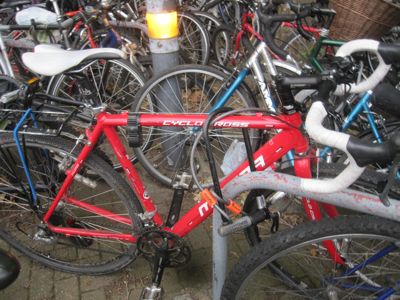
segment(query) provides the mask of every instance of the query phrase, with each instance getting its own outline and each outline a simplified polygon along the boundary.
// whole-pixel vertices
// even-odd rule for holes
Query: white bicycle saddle
[[[23,53],[22,58],[23,62],[27,68],[38,74],[46,76],[53,76],[64,72],[78,65],[85,60],[104,59],[116,59],[127,58],[124,52],[120,50],[112,48],[101,48],[82,50],[64,50],[59,47],[52,45],[45,44],[41,45],[36,45],[34,52]]]

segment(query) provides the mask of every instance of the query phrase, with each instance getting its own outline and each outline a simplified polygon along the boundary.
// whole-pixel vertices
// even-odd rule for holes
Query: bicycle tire
[[[75,159],[81,147],[76,147],[75,143],[56,137],[45,137],[25,135],[21,140],[27,160],[32,180],[38,195],[38,214],[35,213],[30,204],[27,181],[22,172],[22,168],[13,138],[11,134],[3,133],[0,137],[0,157],[1,163],[0,170],[1,182],[0,237],[17,250],[34,260],[47,266],[61,271],[79,274],[92,275],[99,275],[111,273],[120,270],[132,262],[136,256],[136,244],[122,241],[80,237],[69,237],[58,234],[52,234],[46,231],[41,222],[41,218],[51,203],[65,177],[65,171],[59,167],[64,158]],[[88,187],[88,185],[75,180],[68,191],[68,196],[73,197],[77,193],[82,201],[130,218],[132,225],[114,222],[85,210],[79,209],[72,204],[62,201],[50,219],[50,223],[56,226],[86,228],[131,234],[140,231],[142,226],[138,216],[143,210],[140,203],[126,181],[96,154],[92,152],[78,173],[87,179],[96,183],[97,187]],[[41,227],[44,234],[38,234]]]
[[[198,113],[205,113],[211,108],[212,104],[226,89],[225,83],[227,78],[226,74],[211,67],[199,65],[183,65],[164,72],[148,81],[137,95],[137,101],[136,105],[132,110],[136,112],[152,113],[157,112],[175,112]],[[161,149],[161,139],[167,137],[171,139],[182,133],[182,140],[172,147],[176,147],[175,155],[178,151],[182,151],[178,147],[183,147],[187,148],[191,143],[197,131],[192,128],[185,129],[186,133],[179,131],[175,131],[166,127],[157,129],[150,127],[143,127],[144,144],[139,148],[134,149],[136,156],[146,170],[150,174],[163,184],[170,186],[178,170],[168,162],[168,166],[164,166],[165,161],[170,158],[163,156]],[[256,107],[256,104],[252,96],[246,93],[246,90],[240,87],[232,96],[224,106],[238,107]],[[220,143],[220,150],[219,155],[223,155],[222,147],[228,147],[227,143],[238,136],[238,130],[221,129],[219,130],[214,130],[211,136],[216,143]],[[175,107],[171,108],[166,107],[163,101],[157,101],[163,95],[173,100],[178,99],[183,95],[183,102]],[[254,148],[258,143],[258,133],[253,129],[250,134]],[[178,86],[181,90],[179,95],[169,90],[171,85]],[[182,164],[189,161],[181,157]],[[205,169],[209,169],[206,165]]]
[[[305,223],[291,230],[279,233],[251,249],[235,266],[225,281],[221,299],[281,299],[287,297],[291,299],[333,299],[342,299],[346,296],[350,299],[369,299],[378,297],[383,288],[378,289],[386,284],[394,285],[400,278],[399,261],[400,257],[398,249],[395,245],[400,235],[400,228],[399,223],[372,216],[359,216],[346,216],[314,222]],[[337,250],[345,261],[344,265],[333,261],[327,252],[323,242],[333,240]],[[377,251],[383,249],[385,245],[394,246],[395,250],[375,261],[367,264],[366,261]],[[355,266],[361,266],[358,272],[353,272],[351,276],[345,276],[345,272]],[[346,288],[350,291],[349,295],[344,295]],[[250,288],[247,295],[245,288]]]
[[[234,48],[234,44],[236,40],[236,32],[233,28],[235,28],[231,25],[226,24],[222,24],[222,25],[216,28],[213,33],[211,40],[212,52],[216,59],[218,63],[224,66],[230,63],[230,60],[232,56],[232,52]]]
[[[178,38],[179,48],[179,53],[185,64],[198,64],[207,65],[210,55],[210,38],[208,33],[200,19],[193,14],[186,12],[180,12],[178,15],[178,26],[180,34]],[[185,22],[189,22],[189,26],[187,23],[185,26]],[[189,38],[193,36],[194,40]]]

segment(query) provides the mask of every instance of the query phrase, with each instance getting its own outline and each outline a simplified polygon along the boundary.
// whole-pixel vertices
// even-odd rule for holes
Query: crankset
[[[164,267],[178,267],[184,265],[190,261],[191,255],[191,251],[185,240],[178,236],[163,230],[156,229],[152,229],[142,233],[137,242],[137,250],[143,257],[151,262],[154,262],[154,259],[162,253],[165,258]]]

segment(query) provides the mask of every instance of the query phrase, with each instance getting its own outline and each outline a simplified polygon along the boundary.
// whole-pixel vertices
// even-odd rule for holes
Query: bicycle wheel
[[[236,40],[236,36],[237,32],[233,28],[233,26],[224,24],[215,29],[212,36],[212,43],[211,41],[212,48],[212,52],[217,60],[219,64],[226,66],[230,62],[233,57],[233,53],[235,46],[234,44]]]
[[[110,109],[116,111],[120,111],[130,109],[137,93],[144,84],[145,80],[140,71],[127,61],[123,60],[105,60],[99,59],[88,63],[80,67],[78,72],[65,73],[53,77],[48,89],[48,94],[81,101],[94,106],[105,105]],[[121,166],[115,156],[111,155],[110,159],[114,168],[118,169]],[[108,143],[103,143],[100,148],[107,154],[112,153],[111,149]],[[126,141],[126,136],[124,127],[118,129],[122,141]],[[134,161],[135,157],[132,150],[128,147],[126,147],[131,160]],[[86,128],[85,124],[82,124],[84,130]]]
[[[225,283],[221,299],[387,299],[391,296],[398,298],[399,292],[395,287],[400,279],[400,253],[398,247],[400,228],[399,223],[369,216],[348,216],[303,224],[291,230],[277,234],[250,250],[248,254],[242,258],[229,275]],[[335,259],[327,252],[327,241],[336,249]]]
[[[133,111],[145,113],[163,112],[206,113],[210,111],[213,106],[226,90],[233,78],[227,79],[227,75],[209,66],[191,65],[183,65],[169,70],[149,80],[137,96],[137,104]],[[144,141],[142,147],[134,149],[136,156],[146,170],[163,184],[170,185],[176,174],[188,167],[188,152],[197,134],[202,129],[198,127],[188,126],[184,128],[162,127],[157,128],[151,127],[143,127]],[[210,135],[212,141],[214,154],[219,167],[222,162],[223,156],[234,139],[241,140],[241,129],[232,129],[226,128],[211,130]],[[224,105],[234,108],[255,107],[254,99],[240,86]],[[204,176],[204,183],[209,181],[207,161],[203,143],[200,144],[197,150],[196,159],[199,164],[199,177]],[[253,146],[258,144],[258,134],[256,130],[251,130],[250,135]],[[172,102],[172,105],[166,104]]]
[[[178,26],[180,35],[178,36],[179,48],[180,48],[179,53],[185,64],[202,64],[206,65],[208,62],[210,54],[210,39],[208,33],[203,24],[196,16],[187,12],[180,12],[178,16]]]
[[[70,168],[81,148],[69,141],[53,137],[25,136],[20,140],[32,180],[37,193],[37,212],[32,208],[33,198],[13,139],[11,134],[0,134],[0,237],[6,241],[15,248],[32,259],[45,265],[62,271],[90,275],[98,275],[114,272],[130,264],[135,258],[136,244],[117,240],[105,239],[90,237],[68,236],[50,232],[41,221],[44,214],[51,204],[65,177],[65,170]],[[57,226],[96,230],[133,235],[142,228],[137,213],[142,212],[141,205],[125,180],[106,163],[95,154],[91,154],[79,172],[80,178],[74,180],[67,193],[69,197],[78,199],[89,205],[94,205],[131,220],[131,224],[122,223],[78,207],[70,202],[61,201],[49,221],[52,225]]]

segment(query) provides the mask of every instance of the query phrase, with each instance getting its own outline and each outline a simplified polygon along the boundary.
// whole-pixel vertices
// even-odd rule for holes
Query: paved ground
[[[92,300],[115,299],[138,299],[143,287],[151,281],[151,272],[149,263],[142,258],[138,258],[135,262],[122,271],[108,276],[93,277],[89,276],[78,276],[53,270],[38,264],[13,251],[18,256],[22,267],[21,273],[17,281],[5,290],[0,292],[0,299],[37,300],[49,299],[66,300],[71,299]],[[192,259],[186,266],[176,269],[166,269],[163,282],[165,293],[164,299],[182,300],[211,299],[211,219],[209,221],[201,225],[186,238],[192,249]],[[150,178],[146,177],[146,183],[157,204],[158,209],[162,212],[167,212],[171,199],[171,192],[159,186]],[[236,235],[231,239],[229,251],[230,261],[230,266],[248,247],[243,235]],[[184,204],[185,208],[191,207],[194,203],[192,197],[187,197]],[[0,240],[0,247],[9,249],[7,245]]]

